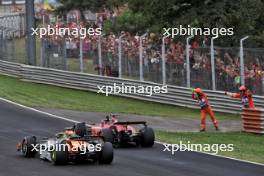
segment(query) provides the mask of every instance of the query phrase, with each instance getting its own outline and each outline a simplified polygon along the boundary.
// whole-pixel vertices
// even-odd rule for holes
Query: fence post
[[[190,53],[190,49],[189,40],[194,37],[193,35],[186,38],[186,62],[187,68],[186,66],[187,76],[187,87],[189,88],[191,87],[190,74],[191,70],[190,72],[190,59],[189,55]]]
[[[41,43],[40,41],[41,45],[40,46],[40,59],[41,67],[44,67],[45,66],[44,61],[44,39],[42,38],[40,38]]]
[[[139,43],[140,41],[139,46],[139,65],[140,71],[139,69],[140,73],[140,81],[144,81],[143,72],[143,49],[142,42],[143,38],[149,33],[147,33],[143,34],[142,36],[140,36],[139,40],[140,38]]]
[[[165,40],[167,37],[166,36],[162,38],[162,79],[163,85],[166,85],[166,65],[165,50]]]
[[[101,43],[101,36],[99,36],[98,41],[98,58],[99,62],[98,60],[99,68],[99,74],[102,75],[102,58]]]
[[[118,70],[119,78],[122,78],[122,38],[126,35],[124,34],[123,34],[119,37],[118,42],[118,52],[119,60],[118,64],[119,70],[118,68],[119,72]]]
[[[245,80],[244,65],[244,54],[243,45],[243,41],[247,39],[249,36],[247,36],[243,37],[240,41],[240,74],[241,84],[244,85],[245,85]]]
[[[83,40],[84,39],[80,38],[80,47],[79,45],[80,49],[80,72],[83,73]]]
[[[27,51],[27,55],[28,61],[26,62],[30,65],[36,65],[36,37],[35,35],[31,35],[32,31],[32,28],[36,29],[35,28],[36,26],[34,17],[35,13],[34,6],[34,0],[27,0],[26,3],[26,33]]]
[[[64,70],[68,70],[67,57],[67,45],[65,37],[63,40],[63,64]]]
[[[2,57],[3,49],[3,42],[4,44],[2,37],[2,32],[3,34],[2,29],[0,25],[0,59],[2,59],[3,55]]]
[[[11,31],[12,44],[12,48],[11,61],[14,62],[16,61],[16,56],[15,52],[16,54],[15,40],[15,30]]]
[[[8,57],[7,54],[7,44],[6,39],[7,41],[7,35],[6,37],[7,33],[7,31],[6,33],[7,29],[5,27],[3,31],[3,36],[4,44],[3,51],[4,55],[3,60],[4,60]]]
[[[212,82],[212,90],[216,90],[216,86],[215,73],[215,65],[214,50],[214,39],[218,38],[218,36],[214,36],[216,37],[212,37],[211,40],[210,54],[211,56],[211,66]]]
[[[22,34],[24,37],[26,29],[25,20],[25,14],[23,14],[22,17]]]

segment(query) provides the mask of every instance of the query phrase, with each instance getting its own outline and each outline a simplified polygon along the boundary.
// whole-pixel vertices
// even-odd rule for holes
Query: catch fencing
[[[256,95],[264,95],[264,49],[234,47],[230,48],[223,48],[205,45],[201,46],[192,44],[196,41],[189,41],[185,44],[180,41],[174,41],[168,38],[164,39],[159,36],[154,37],[150,34],[145,34],[141,36],[134,36],[130,34],[120,34],[116,36],[113,34],[98,36],[88,36],[84,39],[77,38],[69,38],[66,36],[44,36],[42,39],[37,37],[36,46],[36,60],[37,66],[67,71],[86,73],[97,75],[113,77],[150,82],[160,84],[164,84],[172,86],[189,87],[200,87],[203,89],[236,92],[241,83],[245,82],[245,84]],[[27,63],[25,38],[21,38],[25,33],[25,25],[24,14],[11,14],[0,17],[0,60],[25,64]],[[241,60],[244,60],[244,67],[241,67]]]
[[[25,15],[22,13],[13,13],[15,14],[10,14],[0,15],[0,59],[13,62],[17,62],[23,60],[24,63],[26,57],[25,54],[25,45],[24,38],[22,39],[20,38],[24,37],[25,33]]]
[[[186,87],[188,87],[188,73],[186,57],[186,46],[179,42],[175,49],[167,45],[165,47],[164,60],[162,57],[162,44],[158,41],[154,43],[150,43],[144,44],[144,39],[142,49],[138,44],[138,40],[129,43],[125,38],[115,39],[113,40],[106,37],[99,38],[90,38],[82,40],[77,39],[71,40],[66,38],[60,39],[48,38],[42,39],[42,53],[41,62],[43,67],[94,74],[144,81],[148,81],[161,84],[165,84]],[[215,90],[235,92],[238,88],[241,84],[240,49],[236,47],[226,48],[214,47],[214,72],[212,72],[211,58],[212,54],[210,47],[206,47],[190,48],[189,50],[190,70],[189,68],[190,78],[190,87],[200,87],[204,89],[214,90],[215,85]],[[251,89],[254,94],[260,95],[264,95],[264,49],[256,49],[244,48],[244,56],[245,70],[244,75],[245,85]],[[215,79],[213,80],[213,74]]]

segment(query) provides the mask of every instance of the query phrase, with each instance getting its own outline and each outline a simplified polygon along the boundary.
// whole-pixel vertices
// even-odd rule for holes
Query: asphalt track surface
[[[24,136],[31,135],[35,135],[38,137],[50,137],[68,126],[72,126],[72,123],[64,120],[58,119],[27,109],[2,101],[0,101],[0,138],[1,142],[0,147],[0,176],[54,176],[75,176],[83,175],[100,176],[104,175],[109,176],[160,176],[164,175],[169,176],[264,176],[264,166],[256,165],[248,163],[221,158],[194,152],[177,152],[174,156],[167,152],[163,152],[164,147],[158,143],[152,148],[148,149],[140,148],[131,148],[115,149],[115,157],[114,162],[110,165],[89,164],[60,166],[52,166],[49,162],[43,161],[37,158],[23,158],[16,150],[16,143],[21,140]]]

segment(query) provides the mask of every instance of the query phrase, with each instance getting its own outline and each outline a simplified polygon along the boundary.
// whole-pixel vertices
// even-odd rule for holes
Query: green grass
[[[136,100],[132,99],[115,96],[110,96],[106,97],[105,95],[84,91],[70,89],[47,85],[23,82],[15,78],[4,76],[0,76],[0,96],[5,98],[28,106],[35,107],[55,108],[62,109],[66,109],[83,111],[100,112],[106,112],[123,113],[143,115],[158,116],[170,117],[175,118],[192,118],[199,119],[199,110],[196,110],[169,105],[162,104]],[[218,119],[223,120],[238,120],[240,119],[238,115],[234,115],[221,113],[216,113]]]
[[[143,115],[156,116],[160,116],[174,118],[186,118],[199,119],[199,110],[195,110],[191,109],[174,106],[148,102],[113,96],[105,97],[105,96],[90,92],[75,90],[53,86],[23,82],[17,79],[4,76],[0,76],[0,96],[7,99],[29,106],[34,107],[54,108],[97,112],[111,112]],[[189,141],[196,144],[234,144],[234,151],[230,152],[219,152],[219,155],[228,156],[241,159],[264,163],[264,143],[263,136],[237,132],[221,133],[182,133],[158,131],[157,130],[156,135],[157,140],[169,143],[178,144],[180,140],[185,142]],[[15,40],[15,61],[21,63],[25,63],[26,51],[25,38]],[[68,58],[69,71],[79,71],[79,58]],[[238,120],[240,119],[239,115],[235,115],[220,113],[216,113],[217,118],[220,120]],[[84,62],[84,72],[96,74],[91,60],[85,59]],[[36,53],[37,65],[40,65],[40,40],[37,38],[36,47]],[[135,80],[139,78],[131,78]]]
[[[167,132],[157,131],[156,136],[157,140],[171,144],[179,144],[179,141],[182,141],[187,144],[188,141],[193,144],[233,144],[234,148],[233,152],[219,152],[218,155],[228,156],[231,157],[260,163],[264,163],[264,136],[262,135],[251,134],[242,132],[230,132],[226,133],[208,132],[203,133],[181,132]]]

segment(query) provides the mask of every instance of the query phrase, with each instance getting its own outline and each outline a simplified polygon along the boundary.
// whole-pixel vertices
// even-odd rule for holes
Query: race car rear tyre
[[[37,152],[34,148],[33,146],[36,146],[37,142],[37,138],[34,136],[28,136],[24,138],[21,144],[21,151],[23,155],[23,156],[28,157],[34,157]]]
[[[154,145],[155,137],[154,130],[152,128],[146,127],[142,130],[142,144],[141,142],[142,147],[152,147]]]
[[[104,139],[105,142],[109,142],[113,144],[114,140],[114,135],[112,130],[108,128],[104,128],[103,130],[102,128],[102,135]]]
[[[113,147],[111,143],[109,142],[105,142],[103,146],[102,145],[102,150],[100,151],[98,160],[100,164],[111,164],[113,160],[114,153],[113,151]]]
[[[53,165],[66,165],[68,163],[69,159],[68,147],[66,146],[64,147],[59,147],[59,149],[57,150],[53,150],[51,153],[51,160]],[[61,144],[65,144],[66,142],[64,141],[62,142],[61,143]]]
[[[74,125],[74,129],[76,134],[77,135],[81,137],[85,136],[87,134],[87,130],[85,122],[81,122],[83,123],[77,123]]]

